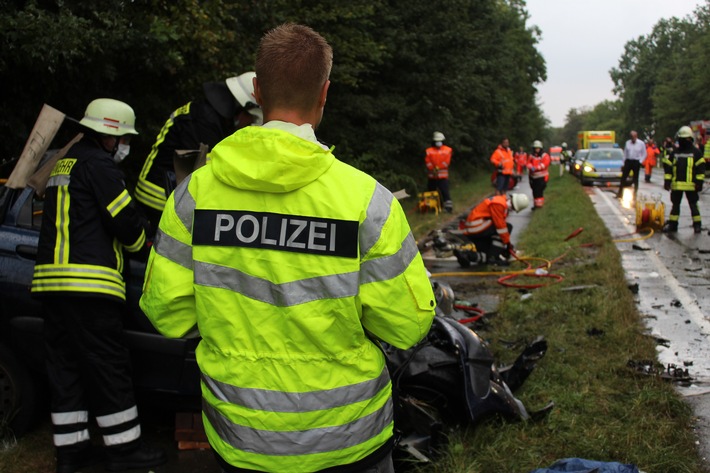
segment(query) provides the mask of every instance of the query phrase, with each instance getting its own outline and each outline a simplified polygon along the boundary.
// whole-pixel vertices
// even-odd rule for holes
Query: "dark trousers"
[[[88,442],[87,418],[88,412],[97,417],[100,431],[107,446],[117,449],[134,445],[140,436],[140,430],[130,373],[130,360],[128,350],[122,342],[123,332],[122,327],[123,303],[107,299],[87,297],[54,297],[44,301],[45,322],[44,329],[46,363],[51,395],[51,409],[54,428],[54,440],[57,447],[71,448]]]
[[[534,207],[542,207],[544,204],[544,192],[547,186],[547,182],[544,177],[538,178],[534,178],[530,177],[530,182],[533,198]]]
[[[442,204],[446,206],[447,203],[451,204],[451,199],[448,179],[429,179],[427,185],[427,191],[437,191],[441,194]]]
[[[475,234],[467,235],[467,237],[476,247],[476,251],[479,253],[484,253],[488,256],[489,260],[494,260],[500,255],[507,255],[506,245],[502,242],[495,226],[491,225],[485,231]],[[513,228],[512,224],[507,223],[508,232],[511,233]]]
[[[619,188],[618,195],[621,196],[624,188],[632,170],[633,172],[633,178],[634,191],[638,192],[639,183],[640,165],[640,160],[626,159],[624,163],[622,170],[622,174]]]
[[[509,190],[510,186],[510,180],[512,176],[507,174],[503,174],[499,171],[496,176],[495,187],[499,194],[505,194]]]
[[[669,217],[669,222],[678,222],[680,214],[680,206],[682,199],[684,193],[690,208],[693,224],[702,222],[698,206],[699,194],[695,191],[689,191],[671,190],[670,197],[672,205]]]

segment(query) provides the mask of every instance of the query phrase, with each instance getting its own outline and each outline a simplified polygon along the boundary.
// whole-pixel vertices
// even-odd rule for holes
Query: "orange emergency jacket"
[[[440,146],[442,147],[430,147],[426,149],[425,163],[427,168],[428,179],[449,179],[449,168],[452,155],[452,148],[445,145]]]
[[[646,147],[646,157],[643,163],[644,165],[652,167],[656,166],[657,162],[657,157],[660,153],[660,151],[656,145],[650,145]]]
[[[515,160],[515,170],[517,175],[522,175],[525,168],[526,168],[528,159],[528,154],[524,152],[516,152],[514,156]]]
[[[494,165],[499,172],[505,175],[513,175],[514,162],[512,150],[508,148],[505,148],[500,144],[493,153],[490,158],[490,162]]]
[[[549,154],[543,152],[539,157],[533,153],[529,155],[528,160],[527,167],[529,170],[529,174],[531,179],[535,179],[544,178],[546,183],[549,178],[549,174],[548,169],[550,165],[551,160]]]
[[[483,233],[493,225],[501,240],[505,244],[510,243],[510,236],[507,225],[508,207],[506,195],[497,195],[484,200],[471,210],[466,220],[463,234],[475,236]]]

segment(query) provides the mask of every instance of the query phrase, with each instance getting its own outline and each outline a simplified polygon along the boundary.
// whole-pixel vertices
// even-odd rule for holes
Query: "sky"
[[[547,69],[547,82],[538,85],[538,97],[545,115],[554,127],[563,127],[567,113],[571,108],[592,107],[604,100],[614,100],[613,85],[609,72],[612,68],[617,67],[626,43],[641,36],[650,34],[654,26],[660,19],[675,17],[682,18],[693,12],[698,5],[704,4],[705,0],[526,0],[529,16],[528,25],[536,25],[542,30],[542,37],[536,48],[545,58]]]

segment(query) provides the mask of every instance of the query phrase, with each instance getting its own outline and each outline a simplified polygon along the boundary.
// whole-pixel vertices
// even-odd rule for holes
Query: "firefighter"
[[[562,142],[561,145],[562,150],[560,156],[560,176],[562,176],[566,167],[571,163],[571,155],[567,147],[568,146],[566,142]]]
[[[268,32],[261,40],[256,55],[255,95],[264,112],[264,126],[243,128],[213,148],[210,163],[189,175],[168,198],[148,264],[140,306],[158,330],[167,337],[182,337],[192,333],[202,335],[195,354],[202,373],[203,415],[207,436],[224,471],[305,472],[321,471],[394,472],[391,455],[393,445],[392,384],[377,339],[404,350],[426,336],[434,315],[435,302],[432,288],[403,210],[395,197],[372,177],[334,158],[331,148],[318,142],[314,131],[323,117],[332,63],[332,48],[319,33],[303,25],[284,24]]]
[[[123,250],[130,252],[146,251],[146,224],[134,205],[124,183],[124,178],[116,163],[129,153],[129,137],[136,135],[134,110],[124,102],[104,98],[91,101],[80,123],[84,129],[84,136],[55,165],[48,180],[38,250],[31,291],[43,303],[46,362],[51,394],[51,415],[58,473],[71,473],[100,460],[90,441],[88,428],[89,412],[94,416],[106,447],[106,468],[112,470],[146,468],[164,463],[166,458],[164,451],[142,445],[139,420],[133,392],[128,349],[122,343],[122,318],[125,306],[126,292],[123,276]]]
[[[687,126],[682,126],[677,133],[678,146],[664,161],[664,189],[669,190],[672,206],[668,221],[664,227],[664,232],[671,233],[677,232],[680,213],[680,205],[684,193],[689,205],[693,223],[694,233],[701,233],[702,229],[701,217],[698,206],[699,194],[702,189],[704,181],[705,161],[701,152],[694,144],[694,138],[691,128]]]
[[[252,80],[255,72],[247,72],[238,76],[229,78],[220,82],[208,82],[203,85],[204,98],[192,101],[174,111],[163,126],[155,141],[139,175],[135,191],[135,197],[151,224],[148,237],[151,238],[154,233],[167,197],[176,184],[173,160],[176,150],[198,150],[201,144],[207,145],[210,150],[220,141],[239,129],[252,124],[261,124],[261,112],[253,97],[253,89]]]
[[[509,236],[513,227],[507,220],[510,208],[518,213],[529,206],[529,199],[525,194],[513,193],[509,195],[495,195],[485,199],[470,211],[463,226],[463,234],[476,246],[476,251],[468,251],[454,250],[454,254],[462,267],[468,267],[471,263],[478,264],[486,264],[507,265],[509,257],[514,253],[514,247]]]
[[[513,173],[517,175],[518,182],[522,177],[527,166],[528,155],[525,151],[523,146],[520,146],[518,151],[514,154],[515,168],[515,173]]]
[[[549,178],[549,168],[551,160],[549,154],[543,151],[543,145],[541,141],[535,140],[532,145],[533,151],[529,156],[527,165],[531,189],[533,196],[533,210],[543,207],[545,199],[544,194]]]
[[[666,137],[663,142],[661,146],[661,158],[658,163],[659,167],[664,167],[666,159],[670,156],[671,153],[675,148],[674,140],[670,137]]]
[[[649,138],[646,147],[646,157],[643,162],[644,169],[645,173],[645,182],[650,184],[652,173],[653,167],[655,167],[657,163],[657,157],[661,152],[657,146],[652,138]]]
[[[449,186],[449,170],[452,154],[452,148],[443,144],[445,137],[443,133],[437,131],[433,133],[432,142],[432,146],[426,149],[425,162],[427,170],[428,183],[427,188],[428,191],[438,191],[442,198],[445,211],[451,213],[453,209]]]
[[[510,148],[508,138],[503,138],[490,157],[490,161],[495,168],[494,174],[495,176],[494,186],[498,195],[503,195],[509,190],[514,168],[514,161],[512,151]]]

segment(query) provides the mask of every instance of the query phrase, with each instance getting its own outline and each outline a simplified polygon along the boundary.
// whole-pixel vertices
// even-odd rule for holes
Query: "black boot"
[[[167,462],[167,457],[164,451],[160,448],[151,447],[141,443],[138,443],[137,447],[129,450],[125,448],[111,448],[107,449],[108,457],[104,467],[108,471],[118,471],[147,468],[160,465]]]
[[[662,230],[665,233],[676,233],[678,230],[678,222],[676,221],[670,221],[666,222]]]
[[[695,234],[700,234],[702,231],[702,226],[701,222],[694,222],[693,225]]]
[[[56,451],[57,460],[56,473],[74,473],[88,467],[103,461],[103,454],[101,450],[91,445],[89,440],[76,445],[67,447],[58,447]]]

